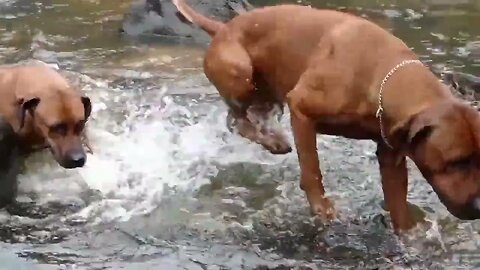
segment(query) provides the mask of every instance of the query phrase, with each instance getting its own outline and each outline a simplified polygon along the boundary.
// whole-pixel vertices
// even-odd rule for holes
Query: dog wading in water
[[[173,0],[174,4],[185,17],[213,37],[204,57],[204,73],[228,105],[230,121],[239,134],[263,146],[272,153],[281,154],[292,150],[280,129],[271,127],[266,119],[273,108],[287,102],[290,112],[292,129],[301,171],[300,187],[305,191],[312,213],[329,218],[335,217],[334,205],[325,195],[317,150],[317,134],[335,135],[353,139],[372,140],[377,143],[377,155],[386,205],[391,216],[394,229],[397,233],[412,228],[414,224],[407,202],[408,179],[406,157],[412,160],[451,214],[461,219],[469,220],[480,218],[480,115],[474,108],[453,96],[448,87],[423,65],[405,43],[379,26],[365,19],[339,11],[323,10],[297,5],[282,5],[259,8],[239,15],[226,23],[213,20],[196,12],[182,0]]]

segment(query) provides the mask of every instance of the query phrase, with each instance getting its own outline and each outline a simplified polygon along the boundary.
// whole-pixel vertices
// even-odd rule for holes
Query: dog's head
[[[480,114],[473,108],[465,104],[456,101],[438,104],[422,111],[409,120],[403,127],[402,141],[407,147],[406,151],[437,194],[442,203],[446,206],[450,213],[458,218],[468,220],[480,218]]]
[[[18,116],[21,128],[23,127],[28,113],[29,114],[33,127],[45,140],[58,163],[63,167],[67,169],[85,166],[86,156],[82,143],[81,137],[86,122],[91,112],[91,100],[87,97],[74,95],[56,96],[40,95],[35,97],[25,98],[20,99],[18,103]]]
[[[45,72],[38,72],[43,76],[43,80],[36,80],[34,85],[31,81],[25,87],[29,87],[29,91],[25,91],[23,95],[17,97],[17,114],[20,131],[23,128],[28,128],[44,139],[57,161],[62,167],[70,169],[84,166],[86,160],[86,156],[82,142],[82,137],[85,125],[90,115],[92,108],[90,98],[79,95],[76,91],[72,90],[66,80],[53,70]]]

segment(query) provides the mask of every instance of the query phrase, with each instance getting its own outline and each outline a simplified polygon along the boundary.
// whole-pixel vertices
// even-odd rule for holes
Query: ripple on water
[[[80,265],[97,265],[107,263],[97,254],[127,262],[138,261],[140,265],[170,264],[175,265],[201,265],[218,256],[213,264],[223,267],[231,266],[243,259],[255,257],[251,265],[307,265],[312,261],[318,266],[337,268],[360,266],[366,268],[416,265],[431,266],[457,252],[448,246],[457,239],[456,227],[458,223],[448,218],[430,233],[430,238],[418,244],[419,233],[416,241],[407,242],[408,249],[388,230],[388,216],[384,216],[380,205],[381,195],[373,144],[322,135],[319,145],[327,190],[334,199],[341,215],[338,222],[327,224],[311,219],[303,192],[298,187],[298,166],[294,152],[284,156],[271,156],[258,146],[228,132],[225,126],[225,108],[217,96],[171,96],[161,87],[144,91],[131,91],[127,86],[114,90],[108,81],[97,80],[87,76],[70,73],[92,98],[105,106],[95,109],[89,126],[95,153],[89,156],[88,165],[82,170],[66,171],[58,168],[47,152],[30,157],[26,173],[21,177],[22,202],[7,210],[11,215],[2,227],[4,242],[49,244],[40,248],[22,249],[21,255],[51,264],[76,262]],[[430,219],[436,220],[442,212],[435,197],[417,173],[412,174],[410,199],[422,207],[429,206],[435,208],[436,213],[427,213]],[[114,110],[113,105],[123,103],[129,110]],[[135,243],[142,252],[125,249]],[[222,253],[204,253],[210,249],[227,250]],[[288,114],[281,123],[288,129]],[[138,97],[148,102],[139,106]],[[108,247],[102,241],[98,238],[110,240]],[[432,227],[427,224],[423,234]],[[52,244],[60,245],[54,252]],[[124,232],[134,236],[125,238]],[[167,247],[163,246],[162,241],[168,241]]]

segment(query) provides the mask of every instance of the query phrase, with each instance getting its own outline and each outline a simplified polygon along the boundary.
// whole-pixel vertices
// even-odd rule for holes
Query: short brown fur
[[[91,112],[91,104],[89,98],[80,95],[58,72],[44,65],[34,65],[30,66],[0,67],[0,112],[17,132],[20,138],[22,148],[27,152],[46,146],[50,148],[56,160],[63,166],[67,168],[82,167],[86,159],[82,143],[82,138],[86,138],[84,134],[84,126]],[[87,147],[91,150],[86,140]]]
[[[240,15],[221,26],[188,8],[183,0],[174,0],[181,13],[212,35],[212,41],[204,58],[204,71],[229,106],[229,116],[241,135],[260,144],[273,153],[281,154],[291,151],[288,143],[280,130],[270,128],[264,119],[273,105],[287,102],[291,113],[291,124],[301,170],[300,186],[306,193],[312,212],[332,219],[335,215],[333,204],[325,195],[317,152],[317,133],[342,136],[354,139],[368,139],[377,142],[377,154],[385,199],[396,232],[409,229],[414,225],[406,200],[408,183],[406,157],[411,158],[451,213],[462,219],[480,219],[480,118],[478,112],[453,96],[447,87],[441,83],[428,68],[418,64],[410,64],[402,67],[387,81],[383,95],[384,125],[388,139],[395,147],[390,150],[380,135],[379,121],[376,117],[380,84],[389,71],[404,60],[418,60],[415,54],[399,39],[370,21],[345,13],[294,5],[283,5],[260,8]],[[250,113],[252,107],[258,108]]]

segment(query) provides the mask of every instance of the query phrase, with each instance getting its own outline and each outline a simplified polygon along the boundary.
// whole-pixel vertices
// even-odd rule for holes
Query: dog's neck
[[[428,108],[444,102],[453,102],[455,98],[447,86],[442,83],[437,77],[426,68],[418,65],[406,66],[393,77],[385,88],[383,94],[383,106],[384,110],[383,115],[384,119],[384,128],[388,139],[394,143],[397,138],[392,138],[393,132],[410,121],[414,116]]]

